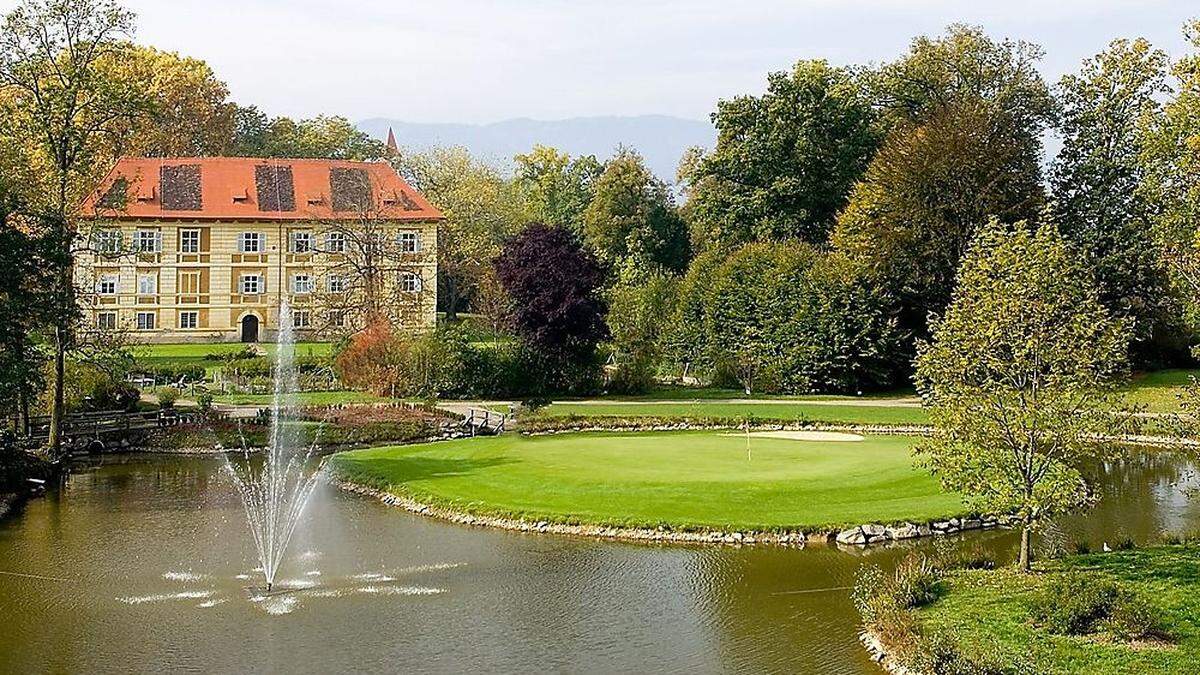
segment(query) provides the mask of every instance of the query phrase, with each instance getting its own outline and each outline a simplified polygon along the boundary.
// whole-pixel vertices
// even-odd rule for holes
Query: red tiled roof
[[[82,214],[118,220],[139,219],[236,220],[289,220],[342,219],[358,217],[361,211],[353,206],[367,193],[371,206],[361,210],[374,218],[414,221],[441,219],[442,214],[406,182],[387,163],[316,159],[216,157],[192,158],[139,158],[123,157],[82,206]],[[127,184],[125,199],[109,202],[106,198],[122,178]],[[196,170],[198,166],[199,201],[194,193]],[[283,210],[261,210],[259,195],[264,201],[263,207]],[[353,188],[370,184],[369,192]],[[164,209],[164,196],[169,207]]]

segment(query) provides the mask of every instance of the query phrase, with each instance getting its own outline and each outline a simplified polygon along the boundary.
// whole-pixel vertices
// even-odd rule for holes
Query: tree
[[[464,147],[433,149],[425,153],[407,154],[393,160],[397,170],[441,210],[445,217],[438,230],[439,302],[449,320],[454,320],[464,300],[470,298],[488,267],[500,252],[503,242],[515,234],[528,219],[520,191],[496,169],[473,158]]]
[[[108,78],[128,81],[143,90],[150,107],[125,136],[129,139],[123,154],[150,156],[218,156],[230,154],[234,138],[234,114],[236,106],[228,100],[229,90],[204,61],[149,47],[127,44],[122,47],[120,57],[105,61]]]
[[[663,340],[668,328],[665,318],[674,312],[679,282],[678,278],[656,271],[640,282],[620,282],[610,290],[606,319],[623,387],[628,390],[639,390],[650,384],[663,348]]]
[[[14,429],[26,430],[29,424],[30,408],[40,388],[45,358],[32,340],[44,317],[46,296],[42,290],[50,280],[49,269],[43,259],[42,242],[31,235],[17,199],[4,185],[0,176],[0,269],[5,270],[0,276],[0,411],[12,417]]]
[[[1200,82],[1200,21],[1193,21],[1185,27],[1185,34],[1194,51],[1180,59],[1173,65],[1174,97],[1166,103],[1161,115],[1147,121],[1142,136],[1142,162],[1145,167],[1145,178],[1141,187],[1146,199],[1157,208],[1152,221],[1155,236],[1174,281],[1182,291],[1193,322],[1200,326],[1200,235],[1200,174]]]
[[[734,245],[758,240],[795,238],[812,243],[825,242],[837,213],[844,207],[852,185],[859,179],[880,142],[870,99],[859,75],[848,69],[833,67],[823,60],[799,61],[790,72],[770,73],[767,91],[761,96],[742,96],[720,101],[712,119],[718,131],[717,146],[684,173],[689,192],[689,213],[709,244]]]
[[[1115,40],[1105,51],[1085,61],[1080,73],[1065,75],[1059,86],[1063,108],[1061,128],[1064,143],[1051,172],[1054,217],[1065,236],[1087,255],[1099,283],[1101,300],[1115,316],[1131,318],[1139,342],[1149,341],[1163,325],[1172,300],[1149,225],[1153,209],[1141,187],[1145,175],[1140,160],[1140,129],[1159,115],[1158,97],[1165,92],[1166,53],[1153,49],[1146,40]]]
[[[984,102],[989,109],[990,116],[1004,120],[1006,125],[1018,131],[1015,135],[1028,142],[1036,142],[1044,129],[1056,119],[1057,109],[1053,96],[1037,70],[1037,64],[1043,56],[1043,50],[1032,43],[1008,40],[996,41],[988,37],[982,28],[963,24],[951,24],[941,37],[919,36],[912,41],[908,53],[896,61],[883,66],[871,77],[874,100],[881,111],[883,124],[889,131],[902,124],[920,124],[965,101]]]
[[[979,28],[953,24],[941,38],[916,37],[908,53],[875,73],[872,86],[888,136],[853,193],[832,234],[833,244],[877,277],[901,303],[902,325],[918,335],[925,333],[927,315],[945,307],[962,254],[975,231],[993,215],[1006,222],[1037,219],[1043,200],[1040,166],[1042,133],[1056,115],[1055,103],[1036,69],[1042,50],[1025,42],[993,41]]]
[[[605,168],[593,155],[584,155],[573,159],[567,154],[550,147],[536,145],[529,153],[515,155],[516,165],[515,182],[522,192],[531,220],[564,225],[578,233],[583,231],[583,214],[593,197],[595,183]]]
[[[381,159],[389,156],[385,144],[360,130],[344,117],[323,115],[297,121],[287,117],[269,118],[254,106],[239,107],[233,113],[234,138],[232,152],[238,156],[263,157],[318,158],[364,161]]]
[[[353,217],[315,221],[317,239],[314,250],[326,257],[325,277],[312,295],[321,311],[323,332],[335,336],[349,335],[366,327],[382,323],[392,326],[421,325],[421,315],[430,309],[436,298],[435,279],[425,279],[423,271],[434,255],[418,244],[415,249],[398,238],[394,220],[375,208],[365,207],[357,210]]]
[[[73,276],[78,234],[77,206],[111,163],[110,149],[123,146],[120,136],[148,109],[143,92],[129,81],[106,76],[106,65],[123,54],[122,40],[133,33],[133,15],[110,0],[26,0],[5,17],[0,34],[0,101],[4,106],[4,142],[16,148],[21,164],[26,166],[26,203],[47,236],[47,261],[54,274],[48,287],[54,356],[53,388],[48,452],[58,453],[63,412],[66,356],[75,341],[79,310]]]
[[[975,232],[993,216],[1012,222],[1036,218],[1043,202],[1036,148],[1020,141],[1018,132],[993,115],[984,102],[964,102],[927,118],[923,124],[901,124],[891,134],[853,192],[847,209],[840,215],[832,240],[834,247],[866,270],[899,301],[902,325],[918,335],[925,333],[928,314],[941,312],[948,301],[960,260]]]
[[[919,343],[915,380],[936,430],[932,438],[918,445],[917,454],[940,479],[945,489],[961,492],[969,505],[983,512],[1013,515],[1022,526],[1020,567],[1029,570],[1031,531],[1052,517],[1086,504],[1092,495],[1078,467],[1080,460],[1105,453],[1104,438],[1127,430],[1134,417],[1119,412],[1114,385],[1125,370],[1129,333],[1126,321],[1113,318],[1102,303],[1081,256],[1069,246],[1052,223],[1035,228],[1008,226],[993,220],[973,241],[964,260],[951,304],[932,327],[932,341]]]
[[[602,262],[623,274],[638,276],[660,269],[679,272],[686,268],[689,256],[687,229],[676,210],[673,198],[666,186],[647,169],[641,156],[632,150],[621,149],[608,162],[594,185],[594,195],[583,215],[583,239]]]
[[[575,388],[586,385],[593,372],[597,343],[607,335],[604,319],[605,306],[600,294],[605,272],[592,254],[580,245],[565,227],[540,224],[532,224],[507,243],[495,264],[498,277],[513,303],[513,328],[520,338],[544,359],[543,386]]]

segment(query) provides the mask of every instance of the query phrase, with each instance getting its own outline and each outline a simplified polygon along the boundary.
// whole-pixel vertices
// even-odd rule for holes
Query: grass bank
[[[790,400],[775,402],[744,403],[715,399],[672,402],[643,402],[633,401],[555,402],[537,414],[544,418],[583,418],[594,417],[623,418],[738,420],[748,417],[761,421],[812,422],[835,424],[887,425],[922,425],[930,423],[926,412],[918,407],[889,405],[883,402],[856,401],[853,405],[835,401],[816,401]]]
[[[429,504],[475,515],[606,526],[761,531],[796,529],[811,531],[870,522],[923,521],[961,513],[959,497],[941,491],[935,479],[911,464],[911,439],[902,437],[868,437],[860,441],[804,441],[753,436],[748,459],[745,436],[715,432],[675,433],[588,433],[525,437],[512,434],[423,445],[376,448],[336,455],[333,466],[343,479]]]
[[[1127,673],[1193,673],[1200,660],[1200,545],[1186,544],[1074,556],[1038,564],[1038,574],[1022,575],[1010,570],[967,570],[950,573],[944,580],[937,599],[915,612],[922,635],[950,635],[963,653],[986,649],[989,662],[1032,668],[1031,672],[1108,674]],[[1054,595],[1067,574],[1088,573],[1091,587],[1110,583],[1146,602],[1170,640],[1126,640],[1112,634],[1101,620],[1095,629],[1080,635],[1062,635],[1039,623],[1033,608],[1048,594]],[[1068,608],[1079,601],[1075,597],[1057,597],[1052,604]]]

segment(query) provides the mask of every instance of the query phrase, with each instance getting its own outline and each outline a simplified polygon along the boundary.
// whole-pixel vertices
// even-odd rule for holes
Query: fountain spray
[[[311,495],[320,479],[321,467],[313,464],[317,444],[302,444],[298,425],[285,422],[295,407],[297,377],[294,362],[294,339],[290,306],[286,300],[281,303],[274,368],[273,394],[269,443],[260,461],[252,456],[248,447],[243,447],[241,457],[227,456],[226,469],[233,480],[242,502],[264,575],[268,592],[273,589],[276,574]]]

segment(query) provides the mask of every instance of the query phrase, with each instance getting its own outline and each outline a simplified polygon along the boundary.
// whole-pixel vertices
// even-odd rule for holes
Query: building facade
[[[87,248],[77,256],[76,276],[88,321],[100,330],[127,330],[140,342],[260,341],[274,339],[282,320],[291,324],[298,339],[323,339],[348,333],[383,315],[401,329],[428,329],[436,324],[438,211],[384,163],[302,159],[203,158],[123,158],[83,206],[87,231],[80,238]]]

